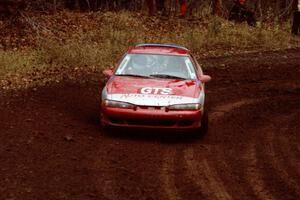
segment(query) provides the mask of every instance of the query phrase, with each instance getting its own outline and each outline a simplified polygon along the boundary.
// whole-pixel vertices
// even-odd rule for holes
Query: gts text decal
[[[172,89],[170,88],[155,88],[149,87],[146,87],[142,88],[140,92],[142,93],[140,94],[155,94],[168,95],[172,93]]]

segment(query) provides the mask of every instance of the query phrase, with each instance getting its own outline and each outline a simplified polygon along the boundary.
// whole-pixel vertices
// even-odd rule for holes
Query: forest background
[[[100,71],[104,68],[114,66],[118,59],[128,47],[140,43],[173,43],[186,46],[193,51],[198,59],[205,57],[225,56],[256,51],[272,51],[285,49],[296,48],[300,46],[300,37],[291,35],[292,15],[297,8],[297,0],[250,0],[246,1],[246,8],[254,12],[258,24],[254,27],[249,26],[245,23],[235,23],[227,20],[230,11],[234,4],[234,0],[187,0],[188,14],[185,18],[179,18],[180,8],[178,0],[34,0],[0,0],[0,85],[4,88],[24,88],[39,84],[45,84],[63,79],[76,79],[73,72],[80,73],[84,71]],[[149,6],[149,1],[153,3],[153,11]]]

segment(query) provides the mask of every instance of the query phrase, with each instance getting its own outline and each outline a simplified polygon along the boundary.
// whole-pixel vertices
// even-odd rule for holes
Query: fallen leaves
[[[89,67],[77,67],[73,68],[69,67],[53,67],[52,69],[34,70],[33,72],[23,73],[25,74],[17,73],[16,74],[10,73],[3,77],[0,81],[0,88],[3,90],[14,90],[27,89],[31,88],[32,90],[36,91],[38,87],[45,86],[51,84],[58,84],[63,81],[68,82],[75,82],[83,84],[89,82],[99,82],[102,78],[101,69],[93,67]]]

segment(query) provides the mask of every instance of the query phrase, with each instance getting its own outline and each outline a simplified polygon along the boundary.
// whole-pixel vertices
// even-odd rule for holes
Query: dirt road
[[[199,138],[192,138],[185,135],[160,132],[153,133],[138,131],[119,130],[114,134],[101,131],[98,120],[100,86],[96,84],[79,85],[72,83],[63,83],[21,92],[1,93],[0,104],[0,199],[12,200],[53,199],[118,199],[157,200],[229,199],[293,200],[300,199],[300,50],[291,50],[284,52],[274,52],[207,59],[202,61],[206,67],[206,73],[211,75],[214,80],[207,85],[207,104],[209,111],[210,126],[207,134]]]

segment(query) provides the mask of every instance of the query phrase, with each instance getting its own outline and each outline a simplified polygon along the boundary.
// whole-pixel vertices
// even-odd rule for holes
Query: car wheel
[[[209,122],[208,117],[208,113],[205,111],[203,116],[201,120],[200,134],[203,135],[207,133],[208,129],[208,120]]]
[[[197,137],[195,138],[202,137],[207,133],[208,129],[208,116],[207,112],[204,112],[204,114],[201,120],[201,127],[193,131],[192,132],[192,137]]]
[[[101,113],[100,115],[99,121],[100,123],[100,129],[104,131],[107,131],[108,127],[109,126],[105,124],[102,120],[103,117]]]

